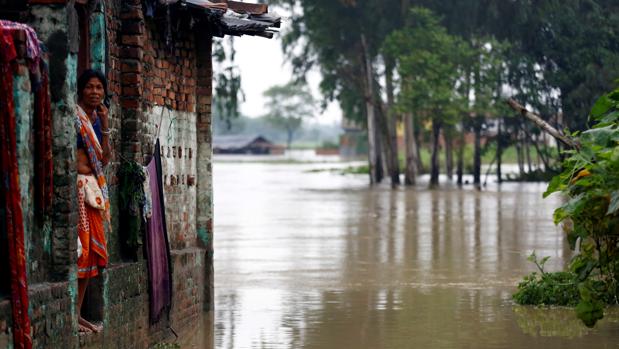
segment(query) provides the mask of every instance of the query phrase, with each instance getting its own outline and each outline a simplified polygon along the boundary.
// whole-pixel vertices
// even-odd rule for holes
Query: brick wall
[[[50,220],[50,229],[32,234],[30,239],[31,307],[35,347],[90,348],[146,348],[172,335],[170,327],[179,333],[192,324],[212,300],[212,214],[210,113],[211,95],[211,42],[206,26],[184,27],[187,22],[182,18],[175,28],[175,38],[169,46],[162,21],[144,18],[141,0],[105,0],[97,15],[105,16],[106,43],[101,56],[93,57],[93,64],[104,62],[112,104],[110,110],[110,125],[115,156],[106,170],[112,206],[113,223],[107,230],[110,265],[89,288],[94,295],[90,302],[101,308],[93,310],[105,324],[102,335],[78,336],[76,310],[76,210],[74,181],[75,177],[75,132],[73,126],[73,112],[75,103],[77,56],[70,43],[71,0],[67,8],[59,5],[32,5],[28,18],[50,50],[50,77],[54,123],[54,213]],[[157,135],[161,140],[167,223],[172,252],[174,298],[169,322],[166,318],[152,326],[148,320],[148,281],[146,263],[141,254],[136,262],[123,257],[119,243],[116,172],[121,159],[130,159],[147,164]],[[10,302],[0,299],[0,349],[11,347],[11,323]]]
[[[49,217],[40,221],[35,216],[33,197],[34,185],[34,150],[33,146],[34,136],[32,127],[33,107],[34,98],[32,93],[29,74],[26,62],[22,60],[18,64],[14,78],[15,111],[17,128],[17,149],[20,174],[20,185],[24,220],[25,242],[28,271],[29,293],[29,302],[34,348],[57,347],[70,347],[75,341],[76,335],[73,324],[74,318],[74,303],[69,282],[48,282],[54,278],[52,263],[52,233],[49,226],[51,223]],[[8,298],[0,299],[0,348],[12,348],[12,334],[11,327],[12,321],[11,304]],[[61,332],[65,336],[58,336]]]
[[[198,149],[197,160],[200,165],[197,169],[197,195],[196,230],[198,241],[198,245],[206,250],[204,274],[205,276],[204,299],[205,310],[210,310],[214,301],[213,294],[214,277],[213,264],[213,199],[212,176],[212,116],[211,112],[212,96],[212,38],[208,40],[197,40],[197,71],[198,77],[196,93],[197,99],[197,133]]]
[[[24,61],[17,71],[15,93],[18,106],[15,119],[20,127],[18,131],[19,142],[18,147],[22,201],[24,215],[29,286],[30,308],[33,341],[35,348],[54,347],[72,348],[77,344],[77,318],[74,311],[76,283],[70,276],[75,275],[76,247],[76,225],[74,180],[76,175],[74,162],[75,134],[73,123],[75,72],[75,56],[68,46],[68,17],[66,9],[47,6],[32,6],[28,17],[39,38],[49,50],[50,86],[53,118],[54,198],[52,214],[48,217],[41,217],[34,212],[32,199],[33,177],[33,138],[31,123],[33,110],[31,104],[33,100]],[[12,348],[11,324],[12,320],[10,301],[3,298],[0,302],[0,348]]]
[[[68,281],[60,283],[40,283],[29,285],[29,293],[31,324],[31,331],[33,338],[33,348],[70,348],[75,346],[77,339],[77,334],[74,330],[70,314],[73,308],[70,289]],[[1,316],[0,321],[0,348],[12,348],[12,341],[11,322],[10,317]],[[11,306],[9,300],[4,300],[0,302],[0,314],[11,314]]]

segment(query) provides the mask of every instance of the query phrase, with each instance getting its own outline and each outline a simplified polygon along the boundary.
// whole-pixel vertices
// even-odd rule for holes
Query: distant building
[[[355,157],[365,155],[367,154],[368,150],[367,132],[362,125],[354,121],[342,117],[342,124],[341,126],[344,132],[340,137],[339,143],[339,155],[343,157]]]
[[[283,154],[285,148],[280,145],[276,145],[262,136],[229,135],[223,136],[215,136],[213,140],[213,152],[216,154],[237,154],[270,155]]]

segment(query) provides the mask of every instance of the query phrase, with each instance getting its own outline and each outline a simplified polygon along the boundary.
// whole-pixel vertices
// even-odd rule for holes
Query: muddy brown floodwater
[[[491,185],[482,192],[445,186],[431,192],[424,183],[413,189],[390,190],[387,186],[368,188],[366,176],[342,175],[332,171],[316,172],[311,170],[344,166],[335,164],[300,164],[215,162],[214,167],[215,197],[215,310],[195,336],[193,347],[213,346],[218,349],[247,348],[610,348],[619,348],[619,312],[612,308],[594,330],[582,326],[571,309],[540,309],[516,306],[510,298],[519,280],[536,268],[525,259],[534,249],[538,256],[551,256],[546,269],[559,270],[569,261],[571,253],[560,230],[552,224],[552,211],[559,203],[559,197],[541,198],[546,184],[517,184]]]

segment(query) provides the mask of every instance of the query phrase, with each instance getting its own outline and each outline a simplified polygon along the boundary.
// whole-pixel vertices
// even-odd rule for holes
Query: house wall
[[[109,266],[89,288],[92,311],[105,324],[102,335],[79,336],[77,332],[76,300],[77,294],[76,262],[77,221],[75,195],[75,131],[73,126],[77,75],[77,51],[72,41],[72,1],[67,5],[30,5],[29,23],[49,49],[50,81],[53,121],[54,188],[53,213],[42,225],[26,225],[30,307],[34,347],[91,348],[146,348],[171,336],[171,328],[178,332],[190,327],[202,311],[210,309],[212,302],[212,208],[211,131],[211,39],[206,27],[182,28],[170,46],[166,42],[163,23],[145,17],[140,0],[107,0],[92,13],[91,20],[91,65],[106,72],[111,97],[110,122],[112,145],[115,155],[105,171],[110,189],[112,223],[106,230],[110,260]],[[171,250],[173,277],[173,299],[170,317],[154,325],[149,324],[148,291],[148,273],[143,255],[139,252],[137,262],[123,255],[120,245],[122,233],[118,228],[118,166],[124,158],[147,164],[157,136],[161,143],[167,225]],[[33,190],[33,135],[28,126],[32,118],[32,97],[27,76],[17,76],[15,88],[18,99],[20,174],[25,219],[35,215],[29,193]],[[0,349],[12,347],[10,301],[0,299]]]

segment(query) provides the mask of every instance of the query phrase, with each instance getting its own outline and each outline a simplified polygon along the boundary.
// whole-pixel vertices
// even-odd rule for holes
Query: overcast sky
[[[260,37],[245,36],[238,38],[234,38],[234,45],[236,49],[236,63],[241,70],[242,88],[247,99],[241,106],[242,114],[251,117],[256,117],[266,114],[262,93],[272,85],[288,83],[291,79],[292,69],[290,65],[284,63],[284,58],[281,47],[281,36],[277,34],[272,40]],[[322,115],[318,115],[314,122],[325,124],[339,123],[341,118],[341,112],[339,107],[336,103],[332,103]],[[316,100],[323,100],[317,89],[320,82],[320,73],[313,72],[307,77]],[[285,20],[282,24],[282,29],[286,24]]]

